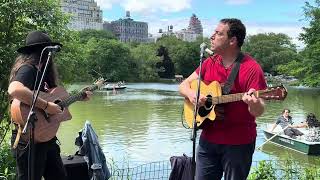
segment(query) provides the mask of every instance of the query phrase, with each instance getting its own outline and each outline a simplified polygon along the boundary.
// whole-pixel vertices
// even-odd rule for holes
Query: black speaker
[[[88,171],[88,167],[87,163],[84,159],[83,156],[76,155],[72,155],[70,156],[62,156],[62,160],[67,173],[68,180],[90,180],[89,178]]]

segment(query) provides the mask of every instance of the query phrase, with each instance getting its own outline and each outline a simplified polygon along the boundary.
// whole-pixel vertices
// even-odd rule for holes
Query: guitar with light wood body
[[[216,81],[214,81],[209,84],[207,84],[201,81],[200,86],[200,93],[206,96],[207,98],[204,106],[199,107],[196,117],[197,127],[201,127],[202,123],[206,120],[210,120],[212,121],[216,119],[216,114],[214,110],[215,106],[219,104],[227,103],[232,102],[241,101],[244,93],[238,93],[234,94],[222,95],[221,85]],[[257,98],[261,98],[265,100],[284,100],[287,95],[287,89],[283,86],[278,86],[276,87],[270,87],[264,90],[260,90],[255,92],[254,94]],[[184,118],[187,124],[191,129],[193,127],[194,113],[194,104],[191,103],[188,98],[185,98],[184,105]],[[197,85],[198,81],[194,80],[191,84],[191,89],[197,91]]]
[[[97,89],[102,86],[105,81],[102,78],[92,85],[86,88],[74,95],[70,96],[68,92],[64,88],[58,87],[51,89],[47,92],[39,92],[39,97],[47,101],[56,103],[62,108],[62,113],[52,115],[46,114],[44,110],[37,108],[33,109],[37,118],[37,121],[35,121],[35,125],[34,136],[35,143],[46,142],[55,137],[58,130],[61,122],[64,121],[70,120],[72,117],[68,109],[68,106],[77,101],[83,99],[86,95],[86,91],[93,91]],[[17,99],[13,99],[10,109],[11,115],[12,120],[21,127],[24,127],[30,110],[31,106],[23,103]],[[28,137],[21,136],[25,141]]]

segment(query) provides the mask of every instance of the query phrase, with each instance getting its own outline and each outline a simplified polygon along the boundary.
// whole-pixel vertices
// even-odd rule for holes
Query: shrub
[[[15,177],[15,160],[12,155],[11,153],[11,149],[9,145],[5,142],[1,144],[0,151],[0,179],[14,179]]]
[[[275,173],[275,169],[273,167],[271,162],[267,162],[264,160],[263,160],[259,162],[258,166],[254,168],[252,173],[249,175],[248,180],[262,180],[260,179],[269,180],[275,180],[277,179]]]

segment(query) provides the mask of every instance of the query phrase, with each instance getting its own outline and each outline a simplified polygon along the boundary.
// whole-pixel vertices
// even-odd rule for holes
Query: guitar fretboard
[[[82,99],[86,96],[86,92],[84,91],[93,91],[97,89],[98,87],[98,85],[93,85],[89,87],[88,87],[84,90],[83,90],[76,94],[71,96],[64,100],[58,103],[59,106],[63,108],[67,107],[73,103]]]
[[[235,94],[225,95],[223,96],[213,97],[210,99],[208,99],[208,101],[212,100],[210,101],[214,104],[219,104],[232,102],[239,101],[241,100],[243,95],[245,94],[243,93],[239,93]]]
[[[221,104],[225,103],[234,102],[242,100],[242,98],[244,94],[245,93],[235,93],[237,94],[232,94],[226,95],[215,97],[208,98],[208,101],[211,102],[213,103],[211,104]],[[259,90],[261,91],[257,91],[253,94],[258,98],[260,93],[264,93],[266,91],[264,90]]]

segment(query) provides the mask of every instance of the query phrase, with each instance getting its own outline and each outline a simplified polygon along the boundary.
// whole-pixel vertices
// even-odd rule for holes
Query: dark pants
[[[64,168],[60,154],[60,148],[56,141],[57,141],[57,138],[53,138],[53,139],[47,142],[35,144],[34,149],[34,169],[33,167],[34,180],[41,180],[41,177],[43,177],[47,180],[66,180],[66,171]],[[28,154],[29,146],[24,143],[25,142],[20,142],[17,148],[12,150],[14,156],[16,160],[17,176],[17,180],[28,180]],[[12,142],[13,142],[15,137],[15,133],[13,133]]]
[[[226,145],[216,144],[210,143],[200,138],[196,160],[196,180],[221,180],[224,171],[224,180],[246,180],[249,173],[252,161],[252,156],[254,152],[255,146],[255,142],[250,144],[240,145]]]
[[[296,136],[300,136],[304,134],[303,133],[297,129],[293,128],[288,128],[284,130],[284,134],[290,136],[292,138],[296,138]]]

